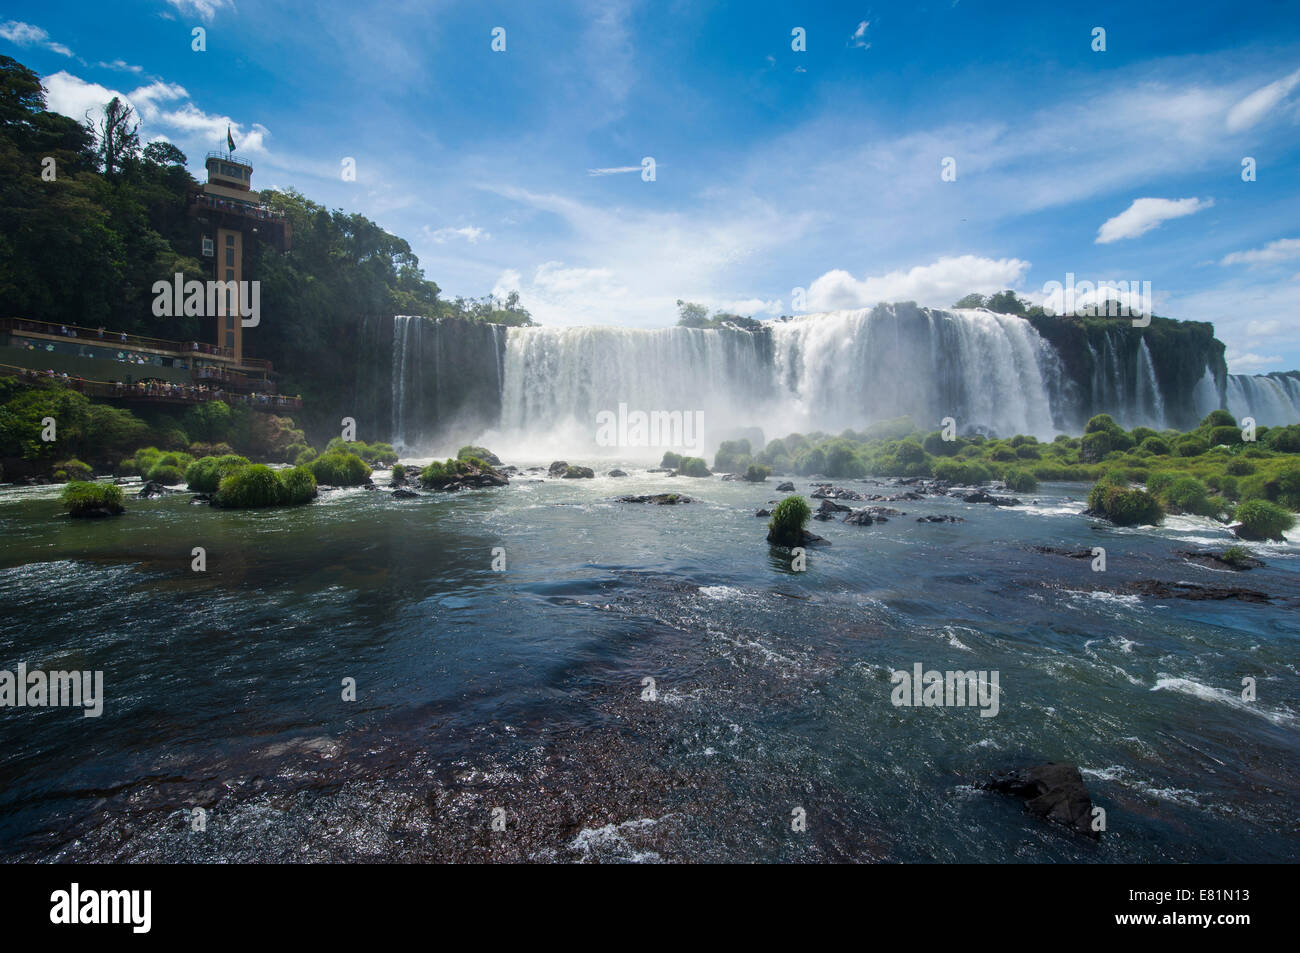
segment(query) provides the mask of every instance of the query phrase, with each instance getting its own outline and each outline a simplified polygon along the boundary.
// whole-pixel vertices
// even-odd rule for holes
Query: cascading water
[[[707,453],[721,440],[756,427],[768,438],[792,432],[836,432],[907,414],[921,427],[938,428],[943,417],[954,417],[960,429],[1051,438],[1056,432],[1078,433],[1092,414],[1109,413],[1125,426],[1187,427],[1218,406],[1268,425],[1300,422],[1300,372],[1265,376],[1224,375],[1221,345],[1211,339],[1179,346],[1204,348],[1206,364],[1199,379],[1186,371],[1188,351],[1171,352],[1168,336],[1160,340],[1162,351],[1135,329],[1054,325],[978,310],[934,310],[901,303],[769,322],[756,329],[517,328],[410,317],[395,318],[392,337],[391,432],[395,445],[426,452],[477,439],[540,458],[566,452],[627,457],[635,447],[598,445],[600,412],[703,413],[705,447],[685,447]],[[641,456],[656,456],[663,451],[647,448]]]

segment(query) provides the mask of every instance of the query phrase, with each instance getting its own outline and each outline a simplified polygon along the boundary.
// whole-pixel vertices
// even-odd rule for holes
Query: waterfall
[[[1137,406],[1139,422],[1155,429],[1162,429],[1166,428],[1164,403],[1156,377],[1153,361],[1145,337],[1141,341],[1138,353],[1137,382]]]
[[[1253,417],[1258,425],[1265,426],[1289,425],[1300,422],[1300,373],[1292,372],[1261,375],[1228,374],[1225,398],[1228,410],[1239,420],[1247,416]]]

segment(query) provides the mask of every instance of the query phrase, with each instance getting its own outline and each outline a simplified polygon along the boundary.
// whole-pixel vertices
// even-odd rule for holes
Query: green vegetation
[[[498,467],[502,465],[502,461],[493,453],[484,447],[470,445],[460,448],[457,454],[457,459],[478,459],[494,467]]]
[[[728,472],[742,472],[751,462],[751,445],[749,440],[745,439],[723,441],[715,455],[714,470]]]
[[[709,318],[707,306],[678,299],[676,303],[679,317],[677,326],[692,328],[718,328],[731,326],[747,330],[753,330],[761,326],[761,322],[753,318],[718,310]]]
[[[343,450],[330,450],[306,465],[319,484],[330,486],[356,486],[364,484],[369,480],[372,470],[361,457],[354,453]]]
[[[250,465],[250,461],[245,457],[231,454],[219,456],[208,456],[195,461],[188,466],[184,476],[190,490],[203,493],[216,493],[222,479],[237,469]]]
[[[748,482],[763,482],[771,475],[771,469],[766,466],[758,464],[750,464],[747,468],[744,475],[744,480]]]
[[[120,487],[110,484],[76,481],[68,484],[61,493],[60,500],[66,511],[73,517],[88,517],[121,514],[124,510],[122,503],[124,494]]]
[[[768,525],[768,540],[778,545],[797,546],[801,544],[803,532],[811,515],[811,510],[807,501],[801,496],[790,496],[780,501],[773,510]]]
[[[379,442],[370,444],[360,441],[352,441],[348,442],[336,437],[328,442],[324,454],[339,452],[350,453],[360,458],[363,462],[372,466],[390,466],[398,461],[398,455],[390,444]]]
[[[1148,492],[1123,485],[1104,479],[1096,484],[1088,495],[1088,512],[1093,515],[1101,516],[1120,526],[1145,525],[1158,525],[1163,522],[1165,513],[1158,500]]]
[[[391,482],[394,484],[400,484],[404,482],[406,478],[406,468],[401,464],[396,464],[392,467],[391,476]]]
[[[666,451],[663,456],[660,463],[660,467],[665,468],[676,469],[680,464],[683,458],[682,456],[671,451]]]
[[[221,479],[212,505],[223,508],[261,508],[309,503],[316,496],[316,483],[313,475],[307,468],[299,467],[276,472],[264,464],[251,464],[233,470]]]
[[[75,481],[90,481],[93,477],[93,469],[80,460],[73,458],[54,463],[54,478],[61,482],[70,480]]]
[[[1255,558],[1245,546],[1233,545],[1226,548],[1218,557],[1221,561],[1237,568],[1244,568],[1252,566]]]
[[[712,475],[706,464],[705,460],[701,458],[691,457],[680,457],[676,472],[680,475],[684,476],[701,478],[702,477],[708,477]]]
[[[1280,506],[1266,500],[1256,499],[1241,503],[1233,512],[1233,519],[1241,525],[1237,532],[1240,537],[1251,540],[1284,540],[1284,532],[1294,528],[1295,519],[1292,513]]]

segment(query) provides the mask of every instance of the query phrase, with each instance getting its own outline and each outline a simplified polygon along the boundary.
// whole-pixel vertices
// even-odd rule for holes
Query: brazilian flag
[[[227,137],[229,150],[232,154],[235,149],[235,142],[233,139],[229,125],[228,124]]]

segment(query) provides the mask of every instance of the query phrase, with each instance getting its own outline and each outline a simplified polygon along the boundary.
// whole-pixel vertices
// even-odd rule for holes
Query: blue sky
[[[51,107],[78,117],[118,92],[136,105],[146,139],[165,137],[186,151],[198,176],[205,151],[222,146],[228,122],[259,187],[295,187],[324,204],[366,214],[408,241],[448,296],[515,289],[543,324],[672,324],[677,297],[761,317],[794,311],[793,288],[804,289],[806,310],[864,306],[899,298],[946,306],[963,293],[1013,287],[1031,299],[1070,271],[1081,279],[1151,281],[1158,313],[1214,322],[1237,373],[1300,368],[1300,20],[1294,3],[831,3],[583,2],[258,2],[254,0],[119,0],[113,4],[9,1],[0,20],[0,48],[44,77]],[[1255,158],[1256,181],[1242,181],[1242,158]],[[194,27],[206,29],[206,51],[191,50]],[[491,50],[493,28],[505,28],[505,52]],[[955,181],[940,179],[944,157],[955,159]],[[344,156],[356,159],[356,181],[341,176]],[[806,51],[792,50],[794,28],[805,30]],[[640,175],[644,157],[655,160],[654,182]],[[1105,52],[1093,51],[1095,27],[1105,29]]]

